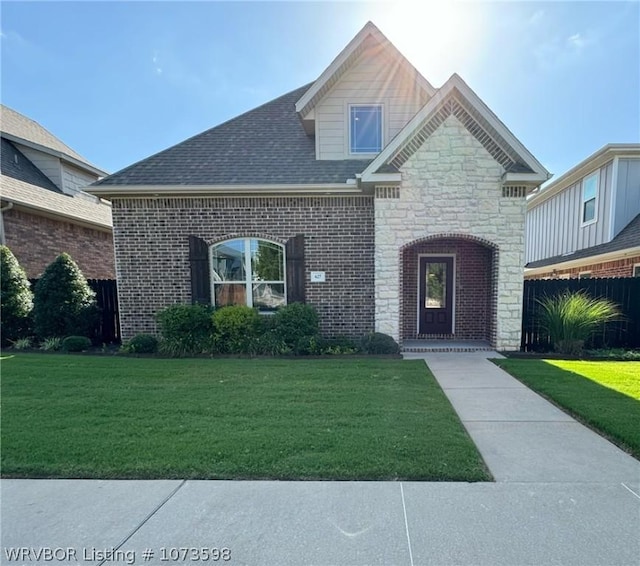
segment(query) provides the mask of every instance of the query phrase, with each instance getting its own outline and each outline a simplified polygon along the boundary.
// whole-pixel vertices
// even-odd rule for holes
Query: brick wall
[[[636,256],[619,260],[585,265],[569,269],[560,269],[553,272],[551,268],[548,272],[534,275],[527,275],[526,279],[542,279],[559,278],[568,274],[571,278],[578,278],[580,273],[585,272],[591,272],[591,278],[624,277],[633,277],[633,266],[640,263],[640,256]]]
[[[39,278],[47,266],[62,252],[66,252],[76,261],[86,278],[107,279],[115,279],[115,267],[112,234],[109,232],[92,229],[67,222],[28,213],[14,208],[3,213],[6,243],[27,273],[28,278]]]
[[[492,311],[491,307],[492,289],[492,250],[472,241],[443,238],[418,243],[403,250],[401,254],[402,270],[402,338],[417,338],[417,291],[418,283],[419,255],[438,254],[455,254],[455,337],[459,339],[490,340],[492,328]]]
[[[374,328],[373,222],[373,198],[364,196],[350,197],[253,197],[235,198],[215,197],[197,198],[113,199],[114,240],[117,252],[117,267],[122,333],[124,341],[139,332],[157,332],[154,313],[171,303],[191,303],[188,235],[195,235],[211,243],[234,237],[265,237],[281,243],[298,234],[305,234],[306,300],[319,311],[322,334],[359,337]],[[327,274],[325,283],[309,283],[310,271],[323,271]]]

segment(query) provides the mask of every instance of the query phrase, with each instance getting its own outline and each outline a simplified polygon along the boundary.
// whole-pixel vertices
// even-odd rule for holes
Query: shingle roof
[[[2,138],[1,143],[1,158],[0,171],[3,176],[7,176],[44,189],[58,193],[61,193],[60,189],[47,177],[26,157],[8,140]]]
[[[344,183],[365,169],[372,160],[316,160],[314,137],[306,134],[295,109],[295,103],[311,85],[305,85],[257,108],[230,120],[96,182],[93,186],[116,185],[233,185]]]
[[[108,228],[112,227],[111,206],[88,195],[71,196],[59,193],[30,184],[18,179],[2,174],[0,180],[2,199],[17,204],[45,212]]]
[[[96,169],[96,167],[83,157],[39,124],[33,120],[4,105],[0,105],[0,131],[7,134],[63,154]]]
[[[594,256],[623,250],[629,248],[640,246],[640,213],[614,238],[610,242],[576,251],[575,253],[568,255],[561,255],[528,263],[525,268],[538,268],[565,262],[588,258]]]

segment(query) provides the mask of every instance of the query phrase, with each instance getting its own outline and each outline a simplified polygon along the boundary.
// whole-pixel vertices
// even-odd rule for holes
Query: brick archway
[[[420,238],[401,246],[399,255],[400,269],[400,339],[428,338],[436,339],[485,340],[495,347],[497,336],[497,303],[499,248],[493,242],[467,234],[443,233]],[[454,294],[455,312],[453,333],[445,335],[420,335],[418,327],[418,295],[419,257],[430,255],[447,255],[455,257]]]

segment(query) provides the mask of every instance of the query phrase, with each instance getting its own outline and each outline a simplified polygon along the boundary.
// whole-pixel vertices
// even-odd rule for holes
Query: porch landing
[[[413,339],[407,339],[402,342],[401,349],[402,352],[465,352],[488,351],[495,351],[488,341],[476,340],[435,340]]]

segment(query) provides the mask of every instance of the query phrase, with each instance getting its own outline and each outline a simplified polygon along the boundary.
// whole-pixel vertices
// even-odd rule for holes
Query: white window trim
[[[416,335],[419,335],[420,325],[420,316],[421,312],[420,303],[420,259],[424,257],[440,257],[453,258],[452,269],[452,329],[451,334],[455,336],[456,322],[456,260],[456,254],[428,253],[421,254],[418,254],[418,264],[416,286],[417,299],[416,324]]]
[[[264,241],[278,246],[282,249],[283,255],[283,273],[284,277],[282,281],[261,281],[257,283],[274,284],[283,284],[285,306],[287,303],[287,288],[286,265],[286,246],[278,242],[264,238],[254,237],[234,237],[219,241],[209,246],[209,270],[211,274],[213,259],[213,252],[214,248],[224,243],[239,240],[243,240],[243,251],[244,259],[251,257],[251,252],[250,245],[251,240]],[[215,285],[225,284],[245,284],[246,306],[253,308],[253,290],[252,285],[256,282],[251,279],[252,273],[251,268],[245,270],[245,281],[236,281],[216,282],[210,276],[210,289],[211,305],[216,308],[215,297]],[[258,311],[262,314],[273,314],[273,311]]]
[[[633,264],[632,269],[632,277],[640,277],[640,263],[635,263],[637,264]],[[636,273],[636,270],[638,270],[638,275],[634,274]]]
[[[583,271],[578,273],[578,278],[579,280],[585,278],[587,279],[592,278],[592,271]],[[586,275],[590,276],[588,277],[582,277]]]
[[[380,133],[381,137],[381,147],[380,151],[385,147],[385,110],[383,102],[374,102],[370,103],[366,102],[356,102],[347,104],[347,117],[348,127],[347,152],[349,156],[368,158],[372,156],[377,156],[381,152],[352,152],[351,149],[351,109],[359,107],[379,107],[381,110],[381,121],[380,125],[381,131]]]
[[[600,181],[600,171],[598,170],[593,173],[584,177],[581,183],[581,198],[580,215],[581,227],[585,227],[595,223],[598,221],[598,207],[599,203]],[[586,203],[585,196],[586,180],[596,177],[596,188],[594,206],[594,218],[584,222],[584,208]]]

